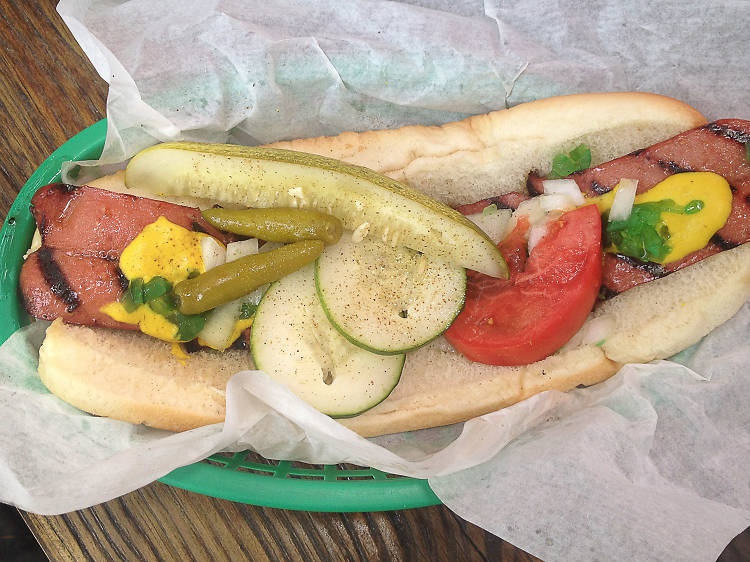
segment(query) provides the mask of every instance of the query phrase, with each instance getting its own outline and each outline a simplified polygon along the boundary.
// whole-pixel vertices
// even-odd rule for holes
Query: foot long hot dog
[[[223,419],[223,389],[231,373],[255,364],[325,412],[365,436],[453,423],[500,408],[547,389],[564,390],[605,380],[625,362],[664,358],[690,345],[731,316],[750,295],[750,204],[750,122],[735,119],[706,124],[700,113],[675,100],[648,94],[600,94],[553,98],[439,127],[412,127],[278,143],[261,151],[177,144],[158,147],[136,157],[126,172],[85,187],[47,186],[34,197],[34,213],[41,235],[41,247],[28,257],[21,274],[22,297],[32,315],[54,320],[40,353],[40,376],[52,391],[85,411],[179,431]],[[178,285],[208,270],[200,258],[173,275],[143,265],[166,235],[172,243],[212,237],[221,248],[253,245],[253,237],[219,231],[195,209],[111,192],[127,190],[126,184],[160,196],[199,197],[219,206],[312,209],[343,224],[343,238],[320,244],[315,265],[301,261],[255,300],[233,297],[221,310],[231,310],[234,347],[218,353],[203,328],[221,316],[218,308],[207,313],[182,310]],[[575,162],[583,151],[594,165],[557,174],[564,183],[546,183],[557,154]]]

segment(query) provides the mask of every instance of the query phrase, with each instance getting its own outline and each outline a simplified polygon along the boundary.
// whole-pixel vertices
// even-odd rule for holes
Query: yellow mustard
[[[186,362],[189,356],[178,343],[173,343],[171,351],[172,355],[184,366],[186,365]]]
[[[205,272],[200,239],[209,235],[188,230],[169,221],[163,217],[159,217],[155,222],[145,227],[141,233],[125,248],[120,258],[120,268],[128,279],[143,278],[145,283],[155,276],[165,277],[173,285],[188,278],[191,272]]]
[[[177,338],[178,329],[177,325],[169,321],[163,316],[154,312],[148,305],[142,305],[132,312],[127,312],[124,307],[120,302],[113,302],[102,307],[101,311],[118,321],[131,324],[137,324],[141,332],[162,340],[170,342],[175,342],[179,341]]]
[[[249,318],[245,319],[239,319],[236,321],[233,333],[231,337],[232,342],[236,341],[240,336],[243,331],[252,326],[254,318],[254,315]]]
[[[205,271],[200,239],[208,235],[188,230],[160,216],[154,223],[146,226],[121,254],[119,266],[124,275],[130,280],[141,278],[146,282],[157,276],[161,276],[173,285],[188,278],[191,273]],[[138,325],[142,332],[156,338],[171,342],[177,342],[178,326],[152,310],[147,304],[142,305],[132,312],[128,312],[120,302],[112,302],[100,309],[117,321]]]
[[[669,234],[667,243],[671,250],[663,259],[652,260],[664,264],[679,260],[689,254],[706,246],[710,239],[726,222],[732,207],[732,193],[728,183],[722,176],[711,172],[686,172],[670,176],[646,192],[635,197],[634,205],[650,202],[657,202],[670,199],[678,206],[686,206],[692,202],[699,201],[703,204],[699,211],[691,213],[667,212],[661,213],[661,219]],[[592,199],[591,203],[596,204],[602,214],[608,212],[611,207],[617,187],[606,194]],[[606,251],[617,252],[617,246],[610,246]]]

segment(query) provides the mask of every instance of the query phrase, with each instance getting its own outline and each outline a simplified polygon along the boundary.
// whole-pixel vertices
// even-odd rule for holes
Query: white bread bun
[[[620,365],[608,359],[600,348],[591,345],[583,346],[553,355],[535,363],[518,367],[500,367],[471,362],[453,349],[442,336],[408,355],[400,382],[388,398],[373,408],[358,416],[339,420],[344,425],[364,436],[373,436],[455,423],[509,406],[546,390],[568,391],[580,385],[592,385],[607,379],[619,369]]]
[[[612,334],[602,346],[608,358],[623,363],[640,363],[668,357],[696,343],[709,332],[733,316],[750,296],[750,243],[716,254],[660,279],[637,286],[601,304],[595,311],[594,316],[610,315],[615,318],[615,326]]]
[[[302,151],[330,157],[366,167],[405,183],[451,206],[468,203],[509,192],[524,190],[529,172],[549,173],[554,155],[583,143],[592,150],[592,166],[658,142],[705,123],[705,118],[695,109],[674,99],[654,94],[629,92],[619,93],[580,94],[544,99],[438,126],[408,126],[393,130],[366,131],[361,133],[347,132],[334,137],[322,137],[274,143],[266,146]]]
[[[98,415],[174,431],[181,431],[223,421],[225,412],[225,387],[234,372],[254,368],[249,352],[230,349],[222,355],[207,350],[193,353],[181,362],[173,352],[171,344],[131,331],[68,325],[57,319],[48,327],[39,358],[39,374],[42,381],[52,393],[80,409]]]
[[[364,436],[369,436],[454,423],[516,403],[532,395],[550,389],[565,390],[606,380],[626,361],[663,358],[690,345],[731,316],[750,294],[749,246],[741,246],[662,279],[633,289],[611,300],[602,309],[616,317],[617,333],[601,348],[589,345],[562,351],[542,361],[522,367],[494,367],[471,362],[452,350],[443,337],[408,355],[402,378],[393,393],[374,409],[341,422]],[[591,146],[595,163],[625,154],[706,122],[698,112],[681,102],[660,96],[633,93],[576,95],[544,100],[438,127],[413,127],[279,143],[274,146],[311,152],[370,167],[403,181],[451,204],[468,203],[503,192],[523,190],[529,170],[548,171],[553,155],[583,142]],[[54,392],[79,408],[119,419],[175,430],[221,421],[224,416],[224,386],[231,373],[247,367],[249,356],[221,355],[209,351],[191,355],[184,367],[171,354],[171,345],[137,334],[65,325],[56,321],[49,329],[40,354],[40,374]],[[653,332],[671,327],[660,335],[664,345],[654,346],[654,337],[641,337],[644,308],[653,311]],[[121,176],[102,180],[98,185],[120,190]],[[728,266],[734,274],[722,274]]]

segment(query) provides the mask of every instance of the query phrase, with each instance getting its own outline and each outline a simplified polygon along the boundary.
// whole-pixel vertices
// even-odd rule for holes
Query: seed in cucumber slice
[[[311,264],[272,284],[261,299],[251,330],[251,349],[256,367],[276,380],[284,384],[300,398],[322,412],[333,417],[346,417],[356,415],[374,406],[387,397],[399,381],[405,359],[404,355],[385,356],[373,354],[350,343],[328,321],[318,299],[315,288],[313,264]]]
[[[351,235],[345,234],[337,244],[326,248],[315,264],[316,289],[326,315],[335,328],[353,344],[378,354],[399,354],[420,347],[440,335],[450,326],[465,304],[466,274],[465,269],[405,248],[393,248],[378,241],[367,238],[353,243]]]
[[[496,277],[507,277],[507,267],[500,251],[482,230],[453,209],[403,184],[368,169],[325,157],[287,150],[231,145],[192,143],[165,143],[146,149],[135,156],[126,168],[125,184],[150,189],[157,194],[203,197],[221,204],[237,204],[249,207],[304,207],[331,214],[339,218],[346,229],[353,230],[366,223],[371,237],[387,240],[392,246],[401,245],[437,258]]]

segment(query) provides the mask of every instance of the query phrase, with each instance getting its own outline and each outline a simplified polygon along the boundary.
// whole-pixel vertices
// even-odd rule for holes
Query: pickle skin
[[[508,269],[501,252],[484,232],[461,214],[442,203],[401,183],[368,169],[321,156],[280,149],[231,145],[177,142],[159,144],[141,151],[129,162],[125,175],[125,185],[149,189],[158,193],[206,198],[219,204],[229,203],[250,208],[295,207],[311,208],[337,216],[346,230],[354,230],[367,223],[369,235],[396,246],[404,246],[442,260],[495,277],[508,278]]]
[[[175,286],[174,291],[179,300],[179,311],[184,314],[198,314],[248,294],[258,287],[277,280],[315,261],[326,245],[320,240],[305,240],[286,245],[267,253],[250,255],[216,267],[191,279],[184,280]]]
[[[337,243],[343,233],[343,226],[340,220],[332,215],[309,209],[285,208],[259,208],[240,210],[214,208],[203,211],[203,217],[211,224],[220,230],[267,241],[287,243],[313,239],[322,240],[327,246]]]

